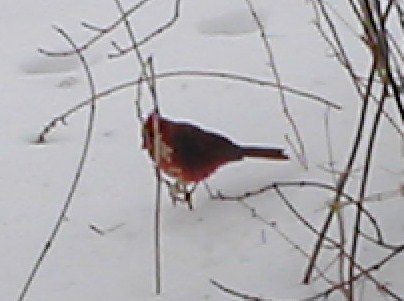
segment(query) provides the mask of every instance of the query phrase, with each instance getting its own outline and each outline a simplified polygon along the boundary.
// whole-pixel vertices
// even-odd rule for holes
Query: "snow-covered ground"
[[[181,205],[174,208],[164,188],[162,214],[162,296],[154,295],[154,172],[149,158],[141,148],[141,130],[135,116],[134,89],[126,89],[98,102],[94,132],[88,160],[66,221],[25,298],[32,301],[55,300],[117,301],[138,300],[229,300],[233,299],[212,285],[208,279],[214,279],[240,291],[275,300],[295,299],[313,295],[327,287],[321,280],[307,287],[300,284],[308,261],[270,227],[251,216],[251,212],[237,202],[212,201],[202,185],[195,193],[193,212]],[[60,126],[48,136],[48,144],[38,145],[33,143],[41,129],[52,118],[88,97],[89,89],[81,64],[76,57],[50,58],[40,55],[35,48],[62,50],[70,48],[65,40],[52,29],[51,25],[61,26],[78,44],[94,33],[80,26],[81,20],[104,27],[120,15],[113,1],[81,0],[60,0],[16,1],[4,0],[0,14],[1,58],[1,138],[0,257],[0,300],[16,300],[21,289],[52,228],[63,205],[79,160],[87,125],[88,110],[84,109],[67,120],[68,126]],[[213,70],[239,74],[274,81],[263,44],[245,1],[183,0],[180,17],[174,26],[142,48],[143,55],[153,55],[157,72],[184,70]],[[331,110],[329,118],[332,147],[337,168],[344,168],[352,142],[360,102],[344,70],[329,54],[329,50],[313,25],[313,9],[304,1],[279,1],[255,0],[254,4],[268,34],[282,82],[287,85],[322,96],[342,106],[342,111]],[[285,134],[292,135],[290,126],[283,114],[278,90],[219,78],[174,77],[158,80],[158,94],[162,112],[169,117],[189,120],[229,135],[237,142],[283,145],[292,153],[284,138]],[[318,166],[326,166],[328,157],[324,120],[326,107],[309,99],[286,93],[289,108],[303,136],[310,168],[305,171],[294,158],[289,162],[276,163],[250,160],[225,166],[207,180],[212,189],[234,196],[282,180],[314,180],[333,184],[333,177]],[[128,40],[123,27],[85,52],[95,79],[97,92],[136,78],[139,74],[138,62],[133,55],[110,60],[106,55],[114,51],[109,42],[115,40],[125,45]],[[368,193],[397,190],[403,179],[403,159],[400,155],[400,138],[384,119],[378,139]],[[274,192],[267,192],[247,201],[268,221],[275,221],[278,227],[309,253],[316,237],[298,222]],[[333,194],[315,189],[290,188],[283,190],[288,198],[311,223],[320,228],[327,212],[326,203]],[[397,196],[381,203],[370,204],[389,240],[398,243],[403,241],[404,226],[402,197]],[[171,18],[175,1],[154,0],[144,6],[132,19],[135,32],[140,38]],[[387,283],[404,297],[403,258],[399,256],[375,276],[383,283]],[[340,27],[357,70],[365,71],[369,64],[365,49],[345,26]],[[383,253],[362,246],[359,253],[364,263],[371,263]],[[365,283],[365,300],[378,300],[382,298],[370,283]],[[142,104],[145,114],[150,110],[150,99],[145,88]],[[400,120],[391,101],[387,106],[398,124]],[[88,226],[95,225],[107,233],[101,237]],[[323,251],[319,262],[326,264],[331,254]],[[342,4],[339,11],[349,19],[347,10]],[[342,300],[341,294],[334,294],[331,300]],[[361,177],[349,183],[352,189]],[[348,224],[351,210],[345,210]],[[356,166],[359,170],[364,166],[361,160]],[[124,1],[126,8],[133,2]]]

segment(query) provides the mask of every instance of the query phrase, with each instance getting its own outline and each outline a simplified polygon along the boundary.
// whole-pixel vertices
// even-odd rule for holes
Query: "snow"
[[[26,300],[84,300],[88,301],[127,300],[232,300],[231,296],[217,289],[208,280],[213,279],[240,291],[275,300],[292,300],[324,290],[327,286],[321,280],[308,287],[301,284],[308,261],[270,227],[251,216],[251,212],[236,202],[212,201],[202,185],[195,191],[193,212],[180,204],[173,208],[165,188],[162,201],[162,296],[154,295],[154,269],[153,228],[155,179],[151,161],[141,147],[141,133],[133,105],[134,89],[127,89],[98,101],[94,133],[87,162],[67,219],[28,292]],[[0,13],[1,57],[2,126],[0,132],[2,149],[0,178],[2,187],[0,223],[2,229],[0,255],[0,300],[16,300],[21,289],[52,228],[63,205],[80,157],[88,116],[87,108],[69,118],[66,128],[60,125],[48,136],[48,142],[43,145],[33,143],[43,126],[56,116],[89,97],[89,87],[77,57],[51,58],[39,54],[35,49],[66,50],[69,46],[51,27],[56,25],[64,29],[79,44],[93,34],[80,25],[81,20],[100,26],[112,23],[119,14],[113,1],[43,0],[24,2],[6,0]],[[153,55],[158,72],[181,70],[214,70],[273,80],[266,53],[245,1],[183,1],[179,20],[174,26],[142,48],[143,55]],[[329,119],[332,145],[338,168],[343,169],[351,146],[360,102],[348,77],[334,58],[328,56],[329,50],[312,23],[312,7],[303,1],[284,0],[280,2],[256,0],[254,4],[269,36],[282,82],[289,86],[320,95],[342,106],[342,111],[331,110]],[[291,152],[284,138],[285,133],[292,135],[291,128],[283,115],[278,90],[230,80],[195,77],[174,77],[158,80],[158,92],[162,113],[173,118],[185,119],[228,135],[238,142],[283,145]],[[310,180],[333,183],[332,177],[320,167],[327,164],[326,137],[324,127],[325,106],[292,94],[287,94],[287,102],[303,136],[310,166],[306,172],[295,159],[287,163],[250,160],[225,166],[208,179],[209,186],[230,196],[258,189],[275,181]],[[138,63],[133,55],[111,60],[106,57],[115,50],[108,44],[112,39],[126,45],[128,39],[123,27],[86,52],[96,83],[97,92],[139,77]],[[384,120],[379,136],[368,193],[396,190],[403,181],[402,143],[390,125]],[[275,221],[278,227],[305,250],[311,252],[315,237],[296,220],[274,192],[267,192],[248,201],[267,221]],[[313,225],[320,228],[327,213],[326,206],[332,194],[314,189],[290,188],[283,190],[288,198]],[[404,227],[402,197],[395,196],[386,201],[369,205],[381,223],[388,239],[400,244]],[[145,5],[133,21],[135,32],[140,38],[171,18],[175,1],[155,0]],[[376,275],[384,283],[388,281],[398,294],[404,295],[403,258],[399,256]],[[363,73],[368,66],[366,52],[346,28],[341,26],[355,65]],[[365,243],[360,250],[365,262],[373,262],[381,253]],[[382,299],[369,282],[364,289],[370,300]],[[144,88],[143,108],[145,115],[151,107],[150,97]],[[355,196],[360,173],[349,186]],[[387,107],[399,125],[400,121],[393,105]],[[331,254],[323,251],[320,262],[325,265]],[[104,231],[106,235],[100,235],[90,229],[91,224]],[[336,292],[330,299],[341,300],[342,296]],[[350,19],[342,4],[339,10]],[[348,223],[352,210],[345,210]],[[127,1],[123,3],[127,8],[133,1]]]

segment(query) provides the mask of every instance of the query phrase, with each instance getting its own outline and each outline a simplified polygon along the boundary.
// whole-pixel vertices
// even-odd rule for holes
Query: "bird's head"
[[[155,128],[157,127],[158,129],[158,124],[160,117],[157,113],[151,113],[143,125],[142,133],[143,139],[143,143],[142,148],[150,150],[153,149],[154,137]]]
[[[152,112],[147,118],[143,125],[142,133],[143,141],[142,148],[149,150],[151,153],[155,147],[156,140],[155,137],[160,137],[160,144],[163,138],[162,137],[163,131],[166,135],[169,127],[170,127],[170,123],[158,113]]]

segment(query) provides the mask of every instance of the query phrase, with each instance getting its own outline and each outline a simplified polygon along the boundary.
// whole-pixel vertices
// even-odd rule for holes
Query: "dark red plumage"
[[[236,144],[226,137],[219,134],[207,131],[189,123],[175,121],[164,118],[156,113],[151,113],[144,126],[143,148],[148,149],[150,155],[155,161],[155,130],[157,127],[160,134],[160,159],[159,166],[162,171],[183,183],[196,183],[206,178],[211,174],[219,167],[229,162],[242,160],[245,157],[263,158],[274,160],[289,160],[288,156],[284,154],[283,149],[267,147],[241,146]]]

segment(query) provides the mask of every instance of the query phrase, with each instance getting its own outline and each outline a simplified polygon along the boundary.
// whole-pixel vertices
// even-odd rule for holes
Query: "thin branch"
[[[108,34],[113,32],[122,22],[137,11],[151,0],[142,0],[137,3],[127,10],[126,10],[122,16],[111,24],[103,28],[99,28],[86,22],[82,22],[83,27],[90,29],[96,32],[96,35],[91,38],[86,42],[79,47],[78,48],[80,52],[88,50],[89,48]],[[180,0],[176,0],[175,5],[173,17],[168,21],[141,39],[136,43],[136,47],[133,45],[127,48],[122,48],[117,45],[116,42],[112,42],[113,46],[118,51],[114,54],[109,54],[108,57],[111,58],[116,58],[126,54],[133,50],[137,47],[141,47],[164,32],[170,28],[175,24],[179,17],[180,9]],[[76,52],[70,50],[64,51],[55,51],[47,50],[43,48],[39,48],[38,51],[43,54],[54,57],[65,56],[69,56],[74,54]]]
[[[225,195],[220,191],[216,196],[208,190],[211,198],[216,199],[227,201],[237,201],[244,200],[248,198],[254,197],[263,193],[271,190],[275,190],[280,187],[292,187],[301,188],[305,187],[316,188],[336,193],[337,189],[335,186],[325,183],[314,181],[278,181],[264,186],[254,191],[248,191],[240,195],[232,196]],[[374,241],[377,241],[377,245],[390,249],[390,245],[386,246],[385,245],[383,237],[382,232],[376,220],[370,212],[366,208],[362,208],[363,212],[367,217],[369,221],[372,225],[375,231],[377,239]],[[341,192],[341,197],[345,198],[349,202],[346,204],[356,205],[356,202],[352,196],[345,192]],[[318,230],[307,221],[304,221],[303,224],[312,232],[318,236],[319,234]],[[342,206],[337,206],[332,202],[329,207],[331,211],[336,212],[342,208]],[[326,235],[323,239],[331,243],[332,242]],[[289,210],[291,205],[289,202],[288,206]],[[298,216],[298,221],[302,218]],[[339,244],[336,244],[337,247],[340,247]],[[293,211],[297,210],[291,210],[295,214]]]
[[[129,16],[138,10],[148,2],[152,0],[141,0],[129,9],[118,19],[108,26],[100,30],[96,30],[97,34],[86,42],[81,46],[77,46],[78,52],[82,52],[90,48],[94,44],[102,38],[108,33],[112,32],[115,29]],[[56,57],[61,56],[65,56],[74,55],[77,51],[52,51],[46,50],[42,48],[39,48],[38,51],[46,55]],[[87,22],[86,24],[85,22],[81,24],[86,28],[88,28]],[[95,27],[94,25],[90,27]]]
[[[133,50],[136,50],[137,47],[140,47],[144,45],[151,40],[161,34],[165,31],[173,26],[179,18],[180,16],[180,6],[181,2],[180,0],[176,0],[175,4],[174,11],[172,18],[164,24],[159,27],[158,28],[135,44],[136,45],[133,44],[129,47],[125,48],[121,48],[115,53],[111,53],[107,56],[112,59],[114,58],[118,58],[128,53]]]
[[[160,152],[161,146],[160,135],[156,133],[154,141],[155,165],[156,186],[154,223],[154,227],[155,269],[155,287],[157,295],[161,294],[162,289],[161,286],[161,224],[161,186],[160,157]],[[126,16],[120,0],[114,0],[124,20],[125,27],[141,68],[141,74],[140,80],[145,79],[153,100],[154,110],[157,114],[159,110],[155,82],[155,73],[152,58],[150,57],[145,61],[138,47],[134,32]],[[158,121],[154,120],[153,124],[154,132],[159,133]],[[140,103],[139,105],[139,111],[140,109]]]
[[[239,292],[231,288],[227,287],[224,285],[213,279],[210,279],[210,283],[222,291],[235,297],[239,298],[243,300],[256,301],[273,301],[273,299],[266,299],[255,296],[250,295],[245,293]]]
[[[330,288],[312,297],[301,299],[302,301],[311,300],[315,300],[328,297],[330,294],[336,290],[341,290],[342,294],[346,294],[345,286],[349,284],[351,281],[355,281],[363,277],[365,277],[373,283],[378,290],[381,290],[396,300],[402,300],[397,294],[380,283],[370,272],[378,270],[392,258],[401,253],[404,249],[403,244],[395,247],[389,248],[392,252],[383,259],[367,268],[365,268],[358,264],[348,253],[343,250],[340,254],[346,258],[360,273],[354,275],[353,278],[336,284],[328,278],[324,272],[315,265],[313,268],[318,274],[323,279],[330,285]],[[251,212],[253,217],[259,220],[270,227],[305,257],[310,259],[310,255],[302,249],[299,245],[294,242],[284,233],[279,228],[276,222],[269,221],[257,212],[255,208],[246,203],[244,199],[255,196],[265,191],[272,189],[278,189],[279,187],[298,186],[296,187],[304,186],[315,187],[330,190],[335,190],[335,187],[327,184],[315,182],[300,181],[292,182],[280,182],[265,186],[258,190],[251,192],[247,192],[239,196],[226,196],[219,192],[217,194],[213,194],[205,182],[205,185],[209,194],[212,199],[229,200],[237,201]],[[325,236],[324,239],[337,249],[341,250],[337,241],[329,237]],[[308,229],[314,229],[313,233],[319,233],[313,226],[309,226]],[[282,200],[287,199],[282,193],[281,196]],[[300,220],[304,219],[299,213],[298,219]],[[349,199],[353,199],[348,195],[344,195]],[[303,224],[307,226],[308,222],[304,221]],[[289,201],[287,205],[289,208],[291,205]],[[380,241],[375,241],[375,243],[379,245]],[[293,211],[297,212],[294,208]]]
[[[298,128],[298,127],[289,110],[287,104],[282,83],[279,72],[276,66],[273,51],[269,42],[269,38],[265,31],[264,27],[261,21],[256,12],[251,0],[245,0],[253,17],[253,18],[257,25],[260,32],[260,35],[265,47],[268,57],[270,66],[274,75],[279,94],[281,101],[283,112],[289,123],[291,127],[298,144],[299,148],[299,152],[295,154],[297,154],[297,158],[302,166],[306,169],[308,169],[308,163],[303,140]]]
[[[345,235],[344,216],[344,210],[337,210],[337,216],[339,231],[339,244],[340,252],[338,257],[339,261],[339,279],[341,283],[345,281],[345,259],[343,255],[345,249],[346,239]],[[335,162],[333,153],[331,137],[329,121],[330,111],[328,107],[325,112],[324,121],[324,126],[327,146],[328,154],[328,164],[331,171],[331,174],[333,178],[333,182],[336,184],[337,182],[335,166]]]
[[[60,229],[69,209],[81,178],[85,163],[88,156],[89,148],[94,126],[95,113],[96,109],[96,104],[95,97],[96,93],[95,84],[88,64],[85,58],[69,35],[65,31],[60,28],[55,27],[56,31],[63,37],[64,37],[73,49],[79,58],[86,74],[89,85],[91,97],[90,98],[90,108],[87,131],[81,156],[69,191],[63,207],[53,228],[49,237],[44,246],[29,275],[19,296],[18,300],[23,301],[37,273],[54,242],[56,237],[60,231]]]
[[[327,190],[333,190],[333,187],[326,184],[314,182],[303,182],[280,182],[275,185],[268,185],[254,192],[247,192],[243,195],[237,196],[226,196],[219,192],[217,194],[213,194],[205,182],[205,185],[211,198],[211,199],[230,200],[236,201],[251,212],[252,216],[270,227],[295,249],[306,258],[310,258],[310,255],[294,242],[282,231],[279,228],[275,221],[269,221],[259,214],[255,208],[245,202],[245,198],[249,198],[269,189],[279,188],[281,186],[306,186],[323,188]],[[396,293],[379,283],[375,277],[371,275],[371,272],[379,269],[391,258],[399,254],[404,250],[404,246],[400,245],[393,249],[391,253],[382,260],[372,265],[368,268],[363,267],[353,260],[351,256],[347,252],[343,251],[342,255],[351,263],[352,263],[359,272],[351,280],[355,281],[363,277],[365,277],[373,283],[379,291],[381,289],[387,294],[397,300],[401,300]],[[346,294],[345,286],[349,284],[350,280],[344,281],[336,284],[328,278],[324,271],[315,266],[312,268],[317,272],[320,277],[330,284],[330,288],[312,297],[300,299],[303,301],[310,300],[316,300],[322,297],[327,297],[336,290],[341,290],[342,294]],[[337,241],[331,238],[326,236],[325,240],[330,243],[333,247],[339,249],[339,245]],[[315,229],[313,232],[318,233],[318,232],[314,227],[310,227]],[[288,206],[291,206],[290,201]]]
[[[357,128],[356,135],[348,161],[344,171],[339,178],[336,190],[336,194],[334,199],[334,203],[337,208],[339,205],[340,199],[342,195],[350,173],[352,169],[358,151],[364,128],[366,116],[368,105],[368,99],[370,94],[374,76],[375,76],[376,66],[375,61],[372,67],[370,73],[368,81],[367,90],[365,94],[365,98],[362,103],[362,107]],[[313,267],[316,261],[320,251],[322,243],[327,232],[330,226],[335,212],[334,210],[330,210],[326,218],[319,236],[313,250],[312,256],[306,271],[303,282],[307,285],[309,283]]]
[[[343,46],[343,44],[339,37],[334,24],[326,9],[323,1],[319,0],[313,0],[311,1],[315,15],[315,19],[313,22],[320,34],[332,50],[335,56],[340,63],[348,72],[356,90],[361,99],[364,99],[365,95],[362,91],[363,85],[360,80],[361,77],[356,73],[351,63]],[[387,112],[383,110],[383,115],[400,135],[403,136],[403,131],[401,126],[397,124],[391,116]],[[360,23],[363,24],[362,17],[355,4],[352,0],[349,1]],[[331,33],[331,38],[327,35],[326,31],[322,28],[320,20],[320,15],[322,15]],[[338,18],[342,19],[329,3],[325,2]],[[371,100],[377,103],[377,99],[371,94],[369,96]],[[396,93],[399,89],[397,86]],[[397,94],[394,95],[397,99]]]
[[[236,81],[257,86],[273,88],[277,88],[277,85],[271,81],[263,80],[244,75],[214,71],[206,71],[185,70],[181,71],[169,71],[155,74],[155,80],[174,79],[179,77],[202,78],[215,78]],[[44,128],[38,136],[37,141],[41,142],[45,141],[46,137],[52,129],[53,129],[60,123],[64,125],[66,124],[66,119],[83,108],[91,103],[90,99],[81,102],[71,108],[58,116],[53,118]],[[100,92],[93,98],[98,101],[120,91],[122,91],[128,88],[150,81],[151,77],[141,77],[136,80],[126,82]],[[286,92],[320,103],[333,109],[340,110],[342,107],[322,97],[287,86],[281,86]],[[404,138],[404,131],[402,135]]]
[[[379,107],[376,113],[369,141],[365,160],[365,164],[362,178],[358,200],[357,205],[357,209],[354,228],[352,240],[351,255],[354,260],[356,256],[358,245],[360,231],[361,217],[363,210],[363,200],[365,196],[366,189],[369,177],[369,174],[374,147],[377,130],[379,129],[381,114],[387,95],[387,85],[385,85]],[[349,277],[352,278],[354,273],[354,267],[351,263],[349,271]],[[351,291],[351,296],[353,296],[353,286],[351,281],[350,289]]]
[[[277,234],[302,255],[307,258],[309,258],[309,254],[305,251],[285,233],[278,227],[276,221],[269,221],[257,212],[255,208],[248,204],[245,200],[246,196],[235,196],[231,197],[223,195],[220,191],[215,194],[211,191],[208,185],[204,182],[205,187],[208,192],[209,196],[213,200],[231,200],[236,201],[240,204],[245,208],[251,212],[252,217],[262,222],[276,232]],[[332,285],[333,283],[320,268],[314,267],[319,276],[323,279],[328,283]],[[250,196],[256,195],[254,192]],[[310,224],[310,225],[314,229]]]

